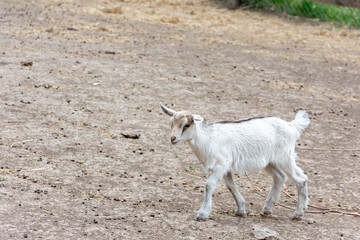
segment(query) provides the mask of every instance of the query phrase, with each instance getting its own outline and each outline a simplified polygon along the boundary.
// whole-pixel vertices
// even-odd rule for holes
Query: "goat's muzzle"
[[[171,142],[172,144],[176,144],[176,137],[175,136],[171,136]]]

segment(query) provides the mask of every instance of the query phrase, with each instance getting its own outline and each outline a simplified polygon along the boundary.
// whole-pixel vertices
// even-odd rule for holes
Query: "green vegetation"
[[[183,237],[190,236],[190,233],[181,233],[180,235]]]
[[[265,9],[269,9],[280,12],[285,12],[291,15],[302,16],[310,18],[316,18],[322,21],[332,21],[338,26],[344,26],[360,28],[360,9],[339,6],[317,2],[313,2],[304,0],[244,0],[241,2],[245,5],[251,6],[255,8]]]

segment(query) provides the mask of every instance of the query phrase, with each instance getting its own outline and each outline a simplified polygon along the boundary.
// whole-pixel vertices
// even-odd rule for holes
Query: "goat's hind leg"
[[[295,160],[296,155],[294,155],[294,156],[290,158],[289,166],[285,167],[284,169],[288,175],[290,177],[295,181],[297,189],[298,195],[298,200],[296,210],[295,210],[293,218],[296,219],[301,219],[301,218],[304,214],[304,210],[308,209],[307,208],[308,202],[307,178],[302,169],[297,166]]]
[[[294,213],[294,219],[301,219],[304,213],[304,210],[306,210],[308,206],[308,197],[307,180],[307,176],[304,174],[302,169],[297,166],[295,166],[295,173],[292,177],[296,183],[298,195],[298,200],[297,207]]]
[[[245,217],[246,215],[245,205],[245,201],[244,199],[238,190],[235,184],[233,179],[233,175],[231,171],[229,171],[224,177],[225,184],[232,194],[237,204],[237,207],[236,216]]]
[[[272,214],[272,208],[274,203],[279,200],[281,193],[281,191],[285,184],[287,180],[287,177],[285,173],[280,169],[271,164],[269,164],[265,169],[265,171],[271,175],[273,179],[273,185],[266,199],[266,201],[265,205],[263,209],[263,213],[267,215]]]

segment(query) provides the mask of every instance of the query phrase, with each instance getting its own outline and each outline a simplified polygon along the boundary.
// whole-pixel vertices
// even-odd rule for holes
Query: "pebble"
[[[317,222],[313,219],[308,219],[307,223],[309,224],[313,224]]]
[[[115,51],[107,51],[103,52],[106,54],[110,54],[115,55],[116,54]]]
[[[75,26],[69,26],[68,25],[67,30],[72,31],[79,31],[79,28]]]
[[[251,229],[251,234],[257,239],[279,239],[279,234],[276,232],[272,230],[258,225],[254,225]]]

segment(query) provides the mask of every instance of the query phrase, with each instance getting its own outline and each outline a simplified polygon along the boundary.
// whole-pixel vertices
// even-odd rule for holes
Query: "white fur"
[[[281,194],[281,190],[285,183],[288,176],[295,181],[298,189],[298,203],[297,208],[294,214],[294,218],[300,218],[307,207],[308,198],[307,193],[307,177],[303,172],[296,164],[295,144],[301,133],[310,121],[306,111],[299,111],[296,115],[294,120],[290,122],[274,117],[268,117],[249,120],[237,123],[215,123],[207,125],[202,123],[202,117],[196,115],[192,115],[194,120],[190,127],[184,131],[181,128],[189,122],[181,117],[186,114],[189,116],[190,112],[176,112],[167,108],[161,104],[163,111],[172,117],[172,126],[176,126],[177,122],[182,121],[181,127],[172,132],[172,138],[176,139],[175,144],[183,141],[188,142],[192,150],[203,165],[205,170],[212,172],[206,184],[205,200],[197,215],[199,220],[204,220],[209,216],[212,205],[212,194],[216,187],[217,182],[224,177],[225,183],[233,195],[238,206],[237,214],[242,216],[245,215],[245,201],[236,188],[232,178],[233,173],[244,174],[249,174],[258,172],[264,169],[273,177],[274,182],[267,198],[266,203],[263,209],[265,213],[271,213],[273,204],[278,200]]]

